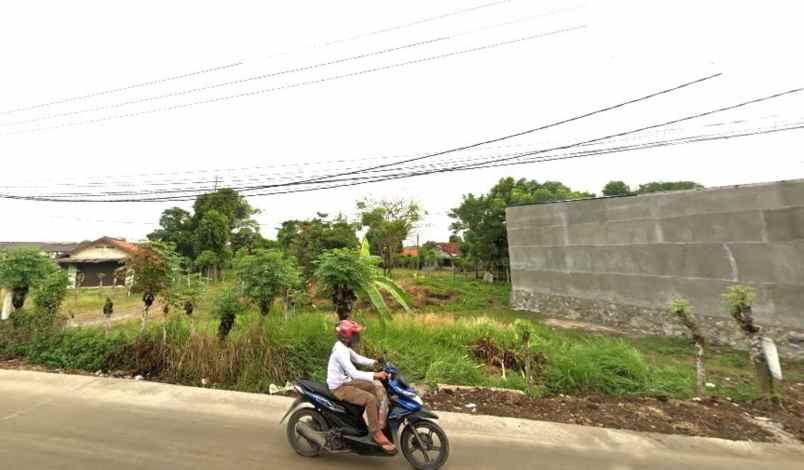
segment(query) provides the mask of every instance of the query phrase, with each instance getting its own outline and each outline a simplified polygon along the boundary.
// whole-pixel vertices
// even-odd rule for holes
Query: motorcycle
[[[373,440],[363,417],[364,408],[339,400],[333,396],[326,385],[306,380],[300,380],[293,386],[299,396],[284,415],[280,423],[288,419],[286,431],[288,440],[295,452],[304,457],[316,457],[324,453],[353,453],[369,456],[392,456],[398,453],[388,454]],[[446,434],[434,420],[439,418],[425,407],[415,389],[409,386],[393,364],[387,363],[383,368],[389,378],[383,382],[389,401],[389,410],[383,432],[390,441],[395,443],[409,463],[418,470],[437,470],[445,464],[449,455],[449,444]]]

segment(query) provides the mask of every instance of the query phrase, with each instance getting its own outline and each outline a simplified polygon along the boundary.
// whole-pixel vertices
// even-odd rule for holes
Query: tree
[[[260,212],[251,207],[245,198],[231,188],[222,188],[213,192],[204,194],[197,197],[193,205],[194,213],[194,219],[197,225],[206,217],[209,212],[214,211],[226,218],[229,233],[245,227],[256,229],[259,225],[251,217]]]
[[[361,250],[345,248],[330,250],[325,252],[319,257],[315,274],[315,278],[329,290],[339,319],[348,319],[352,311],[353,303],[359,294],[369,300],[373,307],[378,311],[383,326],[390,314],[380,291],[385,291],[406,310],[410,310],[405,300],[405,292],[392,280],[382,275],[377,266],[380,262],[380,258],[370,255],[368,242],[364,239]]]
[[[34,249],[21,249],[0,253],[0,286],[11,290],[12,304],[15,309],[19,309],[23,307],[27,296],[31,288],[45,280],[56,269],[60,269],[49,259]]]
[[[214,258],[207,253],[205,261],[210,262],[214,259],[213,267],[217,279],[220,270],[226,262],[227,250],[226,250],[230,235],[228,225],[228,221],[226,217],[218,211],[213,209],[207,212],[200,220],[195,232],[196,252],[202,254],[206,252],[210,252],[214,254]]]
[[[281,249],[295,258],[301,270],[303,279],[307,281],[311,279],[316,268],[315,261],[324,251],[340,248],[355,248],[359,246],[355,224],[350,223],[341,215],[330,221],[327,214],[319,213],[316,218],[305,220],[291,220],[283,222],[277,234],[277,241]]]
[[[427,242],[422,245],[418,251],[419,265],[421,267],[434,267],[438,265],[439,259],[439,254],[440,250],[435,242]]]
[[[770,341],[770,338],[763,338],[758,335],[762,329],[753,322],[752,306],[756,293],[754,289],[746,286],[736,285],[728,288],[722,296],[732,316],[749,341],[750,348],[749,357],[754,367],[756,379],[763,393],[769,397],[775,398],[772,372],[769,367],[768,358],[763,352],[763,340]],[[778,362],[778,357],[773,359]]]
[[[233,327],[237,316],[241,314],[244,310],[236,291],[232,289],[225,289],[215,300],[213,308],[213,312],[219,320],[218,337],[221,342],[225,341]]]
[[[706,375],[704,364],[704,357],[705,339],[700,330],[697,320],[692,312],[688,301],[685,299],[674,299],[671,305],[671,310],[690,332],[694,344],[696,348],[696,368],[697,390],[698,396],[703,396],[705,392]]]
[[[147,325],[149,311],[158,295],[167,296],[169,289],[174,282],[179,270],[180,259],[177,253],[170,247],[160,242],[152,242],[148,244],[140,245],[136,251],[130,255],[123,269],[133,280],[132,290],[136,292],[142,292],[144,305],[141,328],[143,333]]]
[[[52,315],[57,314],[63,302],[66,297],[69,284],[69,278],[66,272],[53,263],[49,263],[47,268],[48,272],[39,282],[34,288],[32,296],[34,304],[39,311]]]
[[[244,296],[257,305],[261,315],[267,316],[276,297],[281,295],[285,295],[288,290],[298,285],[300,281],[300,274],[293,259],[289,258],[278,250],[266,250],[258,249],[252,255],[242,256],[236,260],[235,267],[238,279],[242,285]]]
[[[108,337],[111,329],[111,317],[113,313],[114,309],[114,305],[110,297],[107,296],[102,310],[105,318],[105,332]]]
[[[528,204],[593,197],[590,193],[574,191],[559,182],[551,182],[539,183],[533,180],[508,178],[502,179],[485,195],[476,196],[470,193],[463,196],[462,204],[450,211],[449,216],[455,220],[450,226],[451,230],[462,239],[461,250],[462,256],[475,266],[476,276],[481,265],[485,270],[495,271],[499,277],[508,277],[508,247],[505,214],[506,207],[513,205]]]
[[[381,200],[377,201],[366,199],[358,202],[357,206],[360,213],[362,227],[368,227],[366,235],[373,253],[382,257],[385,275],[390,275],[397,255],[402,251],[403,243],[422,216],[422,210],[417,203],[400,198],[393,200]]]
[[[172,244],[180,255],[187,259],[185,266],[189,267],[193,261],[206,250],[214,251],[217,260],[216,269],[220,268],[232,258],[231,253],[244,249],[248,251],[260,247],[264,248],[267,242],[259,233],[259,224],[251,217],[259,212],[250,206],[245,198],[230,188],[224,188],[204,194],[196,198],[192,212],[176,207],[165,210],[160,219],[160,228],[148,235],[149,240]]]
[[[632,194],[630,187],[622,181],[609,181],[605,186],[602,191],[604,196],[624,196]]]
[[[208,278],[212,277],[212,268],[218,266],[220,262],[217,254],[213,251],[209,250],[205,250],[199,254],[195,261],[195,265],[198,270],[205,273],[206,277]]]
[[[648,193],[672,191],[697,189],[701,189],[705,187],[698,183],[690,181],[660,182],[651,182],[640,185],[637,191],[638,194],[644,194]]]
[[[160,218],[160,228],[151,233],[147,236],[150,241],[161,241],[175,246],[178,253],[183,256],[192,259],[196,255],[194,243],[194,233],[195,227],[193,217],[191,213],[178,207],[175,207],[164,210]]]

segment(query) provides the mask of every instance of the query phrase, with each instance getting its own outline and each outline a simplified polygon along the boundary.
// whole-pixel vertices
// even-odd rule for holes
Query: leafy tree
[[[57,314],[66,296],[69,284],[69,276],[65,271],[52,263],[48,265],[48,273],[35,287],[32,295],[34,304],[39,311],[52,315]]]
[[[609,181],[605,186],[602,191],[604,196],[624,196],[632,194],[630,187],[623,181]]]
[[[778,401],[774,389],[774,378],[767,359],[763,351],[762,345],[763,339],[769,342],[770,338],[764,338],[760,336],[761,327],[754,323],[752,308],[757,292],[751,287],[740,285],[728,287],[722,297],[732,316],[748,340],[750,345],[749,358],[754,366],[756,379],[763,393],[767,396]]]
[[[369,243],[364,239],[361,250],[343,248],[326,251],[319,257],[315,274],[315,278],[329,290],[338,316],[341,320],[349,318],[355,300],[358,294],[369,300],[372,305],[378,312],[383,326],[391,314],[380,291],[385,291],[406,310],[409,310],[405,297],[405,292],[396,282],[382,274],[377,266],[380,258],[369,255]]]
[[[259,211],[251,207],[245,198],[231,188],[222,188],[213,192],[204,194],[198,197],[194,203],[193,207],[194,211],[194,218],[197,225],[207,216],[209,212],[214,211],[226,218],[228,227],[230,232],[247,227],[257,229],[257,223],[251,217],[259,212]]]
[[[207,277],[211,277],[212,268],[218,266],[220,263],[218,255],[213,251],[209,250],[205,250],[199,254],[195,261],[196,269],[206,273]]]
[[[435,242],[427,242],[423,245],[422,245],[418,251],[419,262],[419,266],[426,267],[430,267],[437,266],[439,259],[439,254],[440,250]]]
[[[178,253],[188,260],[194,260],[206,250],[212,250],[216,255],[217,264],[213,267],[220,268],[232,258],[231,253],[241,250],[249,251],[259,247],[265,248],[267,241],[260,235],[258,223],[251,217],[259,212],[250,206],[245,198],[230,188],[223,188],[214,192],[201,195],[195,201],[192,212],[176,207],[165,210],[160,219],[160,228],[148,235],[149,240],[172,244]]]
[[[267,316],[276,297],[284,294],[290,289],[298,285],[300,281],[300,274],[293,259],[288,257],[278,250],[266,250],[258,249],[251,255],[239,257],[235,264],[237,276],[243,288],[244,295],[258,306],[261,315]]]
[[[422,216],[422,210],[416,202],[401,199],[375,201],[366,199],[357,203],[362,226],[369,228],[366,235],[373,253],[382,257],[385,274],[390,275],[396,257],[402,251],[403,243]]]
[[[258,231],[251,227],[242,227],[231,234],[231,248],[234,253],[242,252],[251,253],[254,249],[263,248],[267,241],[262,236]]]
[[[20,249],[0,253],[0,287],[10,288],[12,295],[12,302],[15,309],[20,309],[24,304],[30,289],[43,282],[55,269],[59,269],[51,260],[34,249]]]
[[[192,259],[196,255],[195,250],[195,241],[194,236],[195,226],[192,214],[185,210],[177,207],[164,210],[160,218],[160,228],[149,234],[148,239],[152,241],[161,241],[175,246],[178,253],[185,257]]]
[[[283,222],[277,234],[277,241],[281,249],[295,258],[301,270],[303,278],[306,281],[312,278],[316,268],[315,262],[324,251],[340,248],[355,248],[360,244],[356,235],[356,226],[348,221],[340,214],[333,220],[329,220],[327,214],[319,213],[317,217],[309,220],[291,220]]]
[[[130,255],[123,269],[133,280],[132,290],[136,292],[142,292],[144,306],[141,328],[143,332],[147,325],[149,311],[157,296],[167,297],[180,268],[180,258],[171,247],[160,242],[152,242],[148,244],[140,245],[136,251]]]
[[[461,205],[450,211],[449,216],[456,220],[449,226],[455,235],[460,235],[462,239],[461,252],[475,267],[476,273],[479,267],[502,274],[507,277],[509,261],[505,212],[506,206],[539,203],[582,198],[595,196],[589,193],[574,191],[559,182],[551,182],[539,183],[533,180],[519,179],[508,177],[500,180],[487,194],[478,196],[471,194],[464,195]]]
[[[218,336],[221,342],[225,341],[234,325],[236,317],[244,312],[244,308],[236,291],[232,289],[226,289],[214,300],[213,313],[219,320]]]
[[[704,186],[698,183],[690,181],[660,182],[651,182],[640,185],[637,191],[638,194],[683,190],[700,189],[704,188]]]
[[[208,255],[205,261],[209,262],[214,259],[212,266],[215,269],[216,277],[226,261],[227,253],[227,245],[229,238],[228,219],[222,214],[214,209],[207,212],[199,222],[195,232],[196,248],[196,252],[202,254],[206,252],[214,253],[214,258]]]

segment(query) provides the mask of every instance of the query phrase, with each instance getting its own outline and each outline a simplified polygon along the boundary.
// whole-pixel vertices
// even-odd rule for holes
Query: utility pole
[[[218,175],[215,176],[214,187],[214,191],[217,191],[218,187],[219,177]]]
[[[417,231],[416,243],[417,263],[417,270],[421,271],[421,264],[420,247],[419,234]]]

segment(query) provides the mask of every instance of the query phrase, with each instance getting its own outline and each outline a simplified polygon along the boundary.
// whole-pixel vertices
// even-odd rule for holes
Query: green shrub
[[[555,393],[600,393],[616,395],[643,392],[649,383],[649,368],[642,356],[634,347],[620,340],[599,337],[592,340],[562,344],[552,348],[548,348],[545,375],[545,386]]]

